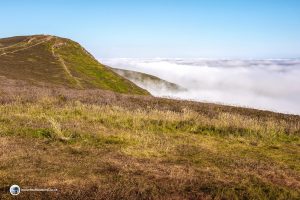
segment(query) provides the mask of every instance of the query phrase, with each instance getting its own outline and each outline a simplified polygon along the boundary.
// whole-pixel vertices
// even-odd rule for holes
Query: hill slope
[[[100,63],[95,59],[81,46],[77,43],[71,40],[47,35],[37,35],[33,36],[23,36],[1,39],[0,40],[0,76],[4,76],[11,79],[23,80],[35,84],[65,86],[65,87],[82,89],[91,88],[103,89],[121,93],[147,95],[149,94],[147,91],[137,86],[133,83],[117,74],[110,69]]]
[[[21,192],[17,199],[98,199],[263,199],[300,199],[300,117],[244,108],[166,99],[149,96],[127,95],[101,90],[83,90],[60,88],[48,88],[22,85],[3,79],[7,86],[1,83],[0,77],[0,199],[13,199],[8,190],[10,185],[14,183],[23,187],[56,188],[59,192]]]
[[[170,91],[175,92],[185,91],[186,89],[174,83],[172,83],[152,75],[147,74],[135,71],[120,69],[114,68],[110,68],[114,71],[125,78],[133,82],[139,86],[148,90],[149,91],[151,91],[151,88],[155,87],[155,90],[166,90]]]

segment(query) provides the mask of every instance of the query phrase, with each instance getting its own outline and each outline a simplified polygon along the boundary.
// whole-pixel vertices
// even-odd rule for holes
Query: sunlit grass
[[[120,196],[126,198],[137,198],[137,194],[128,191],[139,191],[142,198],[150,197],[155,198],[170,197],[174,194],[179,197],[212,197],[218,199],[249,199],[296,199],[299,195],[300,154],[299,121],[290,122],[279,118],[257,118],[232,112],[221,112],[212,116],[187,108],[177,111],[149,108],[129,109],[123,106],[86,103],[77,100],[67,101],[64,97],[41,97],[35,102],[24,102],[20,100],[0,105],[0,133],[2,140],[6,141],[8,146],[19,141],[19,149],[15,154],[18,158],[15,163],[11,162],[9,155],[2,158],[1,170],[2,184],[19,179],[17,175],[12,175],[19,165],[24,165],[28,168],[20,169],[22,173],[29,174],[30,180],[22,179],[24,184],[42,182],[46,185],[72,185],[79,181],[83,188],[92,183],[98,187],[109,184],[110,198],[116,198]],[[33,152],[30,144],[33,140],[39,148]],[[41,148],[48,149],[48,145],[51,150],[44,150],[50,154],[42,156]],[[47,179],[39,178],[41,172]],[[7,143],[8,137],[12,141]],[[62,180],[58,184],[57,179]]]

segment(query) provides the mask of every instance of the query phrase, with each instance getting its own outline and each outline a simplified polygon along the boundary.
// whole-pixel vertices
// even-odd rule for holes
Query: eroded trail
[[[28,39],[26,39],[22,41],[9,46],[2,47],[1,46],[0,51],[4,51],[3,50],[15,47],[21,44],[22,43],[23,43]],[[20,46],[25,46],[25,44],[24,44]]]
[[[54,36],[47,36],[45,39],[32,45],[24,47],[25,48],[20,48],[9,52],[5,52],[1,54],[0,55],[1,56],[10,54],[25,50],[36,46],[44,43],[51,40],[53,37]],[[30,40],[29,39],[28,44],[31,43],[32,40]],[[11,47],[14,45],[10,46]]]
[[[70,79],[74,81],[79,88],[83,88],[80,82],[77,77],[73,76],[69,69],[68,68],[63,58],[62,57],[62,56],[55,52],[55,48],[59,48],[60,44],[56,43],[58,42],[56,40],[55,43],[52,45],[51,50],[53,57],[55,57],[59,61],[65,72]]]

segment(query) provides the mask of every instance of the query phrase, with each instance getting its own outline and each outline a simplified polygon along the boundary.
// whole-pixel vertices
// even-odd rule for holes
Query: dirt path
[[[49,37],[45,37],[47,38],[35,44],[22,48],[12,51],[3,53],[1,54],[0,55],[1,56],[14,53],[28,49],[41,44],[46,42],[52,39],[54,37],[52,36],[47,36]],[[28,41],[29,44],[31,41]]]
[[[26,41],[28,39],[24,39],[26,40],[22,40],[21,42],[18,42],[12,45],[0,48],[1,51],[7,49],[17,46]],[[20,46],[25,46],[25,44],[24,44]],[[28,40],[28,42],[29,42],[29,41]]]
[[[80,82],[76,77],[72,75],[65,62],[63,58],[57,53],[55,53],[55,48],[59,47],[58,46],[55,41],[55,44],[52,45],[51,50],[53,57],[57,58],[64,70],[69,77],[76,82],[76,84],[79,88],[83,88]]]

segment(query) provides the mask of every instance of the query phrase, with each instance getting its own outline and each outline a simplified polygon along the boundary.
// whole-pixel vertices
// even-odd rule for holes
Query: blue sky
[[[300,0],[253,0],[249,1],[243,0],[155,0],[143,1],[125,0],[121,1],[113,0],[108,1],[78,0],[11,0],[0,2],[0,38],[18,35],[42,34],[51,34],[70,38],[79,42],[98,58],[123,57],[141,57],[145,58],[160,57],[175,57],[188,58],[192,57],[219,58],[287,58],[300,57]]]

